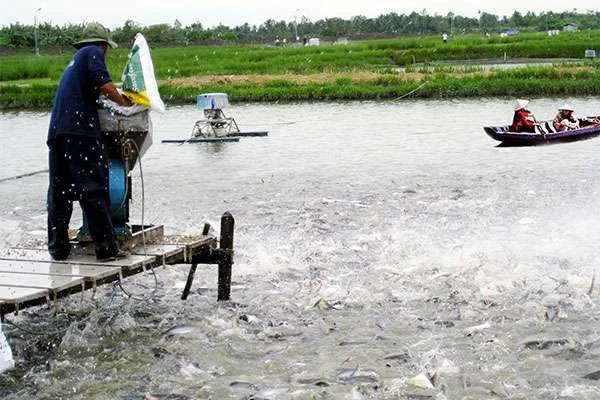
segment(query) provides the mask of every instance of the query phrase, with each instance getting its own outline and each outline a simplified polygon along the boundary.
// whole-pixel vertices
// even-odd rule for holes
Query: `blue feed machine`
[[[102,109],[98,111],[102,135],[108,157],[109,179],[109,204],[112,221],[119,241],[126,242],[132,238],[132,230],[129,224],[129,204],[132,192],[131,173],[140,157],[152,143],[152,127],[148,110],[128,116],[120,115],[111,111]],[[88,242],[92,241],[89,231],[87,219],[84,213],[83,218],[83,225],[78,232],[77,239],[81,242]]]

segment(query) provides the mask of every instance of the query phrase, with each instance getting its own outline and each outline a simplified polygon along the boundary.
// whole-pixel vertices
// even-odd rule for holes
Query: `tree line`
[[[430,15],[424,10],[407,14],[387,13],[374,18],[355,16],[349,19],[335,18],[325,18],[313,22],[304,17],[297,21],[278,21],[270,19],[257,26],[246,23],[239,26],[231,27],[220,25],[208,28],[197,22],[185,27],[177,20],[172,24],[159,24],[144,26],[128,19],[123,25],[112,32],[113,39],[119,43],[130,44],[136,32],[141,32],[152,45],[175,46],[229,42],[252,43],[271,43],[276,40],[291,42],[310,37],[331,38],[346,37],[356,39],[440,34],[495,33],[510,29],[518,29],[522,31],[543,31],[561,29],[567,25],[574,25],[578,30],[600,29],[600,11],[589,10],[581,12],[574,11],[533,13],[529,12],[523,15],[516,10],[512,15],[503,17],[483,11],[479,12],[477,18],[456,15],[451,12],[445,15]],[[0,28],[0,48],[34,48],[37,35],[38,47],[66,47],[81,37],[84,24],[69,24],[62,26],[52,25],[46,22],[35,26],[16,23]]]

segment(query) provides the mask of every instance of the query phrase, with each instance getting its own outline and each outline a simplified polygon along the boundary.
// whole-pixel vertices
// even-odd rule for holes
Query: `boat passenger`
[[[574,115],[574,109],[570,105],[566,104],[559,108],[556,116],[553,121],[554,128],[558,131],[567,131],[576,129],[580,128],[579,121]]]
[[[530,101],[522,99],[517,99],[515,104],[514,111],[515,111],[512,124],[510,127],[510,132],[529,132],[534,133],[536,128],[540,126],[539,125],[531,112],[525,108]]]

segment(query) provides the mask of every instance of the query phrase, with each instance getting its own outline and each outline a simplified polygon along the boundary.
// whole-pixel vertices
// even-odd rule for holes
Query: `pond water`
[[[532,67],[550,67],[556,65],[560,65],[571,64],[575,65],[580,64],[585,61],[582,59],[510,59],[468,60],[448,60],[442,63],[428,64],[415,64],[409,68],[409,72],[422,72],[426,73],[443,72],[463,72],[486,71]],[[399,73],[406,73],[408,68],[402,67],[398,67],[393,70]]]
[[[217,226],[221,213],[229,210],[236,219],[232,302],[216,303],[216,267],[199,268],[187,302],[179,299],[189,269],[186,265],[157,269],[156,273],[127,278],[123,286],[132,297],[110,286],[59,303],[57,311],[42,307],[7,316],[4,330],[11,342],[19,367],[0,378],[0,395],[7,399],[427,399],[597,399],[600,395],[598,381],[583,377],[600,369],[599,288],[592,282],[599,265],[600,201],[599,139],[530,148],[501,148],[484,133],[481,126],[507,124],[512,117],[513,98],[473,100],[234,105],[226,110],[244,131],[269,130],[268,138],[244,138],[237,143],[160,144],[161,139],[187,138],[200,112],[193,107],[173,107],[163,114],[153,114],[154,142],[133,175],[132,223],[140,223],[143,200],[145,223],[163,224],[167,234],[198,234],[206,220]],[[0,248],[45,238],[45,173],[0,183]],[[49,113],[0,113],[0,179],[46,168],[45,138]],[[539,120],[551,118],[559,104],[569,101],[580,115],[600,115],[600,98],[534,99],[529,105]],[[414,382],[420,374],[434,376],[433,384]],[[78,226],[82,215],[76,212],[71,225]],[[141,171],[145,192],[141,195]]]

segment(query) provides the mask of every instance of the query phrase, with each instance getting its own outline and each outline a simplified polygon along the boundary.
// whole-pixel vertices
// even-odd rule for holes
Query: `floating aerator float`
[[[205,93],[197,96],[197,105],[199,109],[203,110],[204,115],[204,119],[199,120],[194,124],[191,137],[185,140],[162,140],[163,143],[209,142],[239,141],[239,137],[262,136],[268,136],[268,131],[248,132],[241,132],[234,118],[225,116],[223,109],[229,105],[227,93]]]

